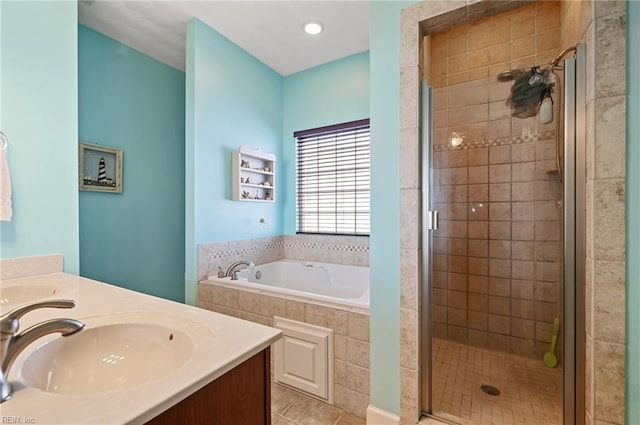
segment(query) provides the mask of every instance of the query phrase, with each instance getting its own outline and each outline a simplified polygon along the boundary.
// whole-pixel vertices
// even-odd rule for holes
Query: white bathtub
[[[286,260],[281,260],[242,270],[238,273],[238,280],[227,278],[209,277],[208,280],[223,283],[227,286],[236,286],[240,289],[247,288],[275,294],[291,295],[307,299],[312,299],[331,302],[351,306],[369,308],[369,268],[363,267],[304,261]]]

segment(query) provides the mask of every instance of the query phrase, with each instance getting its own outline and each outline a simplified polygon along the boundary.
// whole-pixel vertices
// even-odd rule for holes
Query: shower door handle
[[[438,211],[436,210],[429,210],[428,213],[428,229],[431,230],[437,230],[438,228]]]

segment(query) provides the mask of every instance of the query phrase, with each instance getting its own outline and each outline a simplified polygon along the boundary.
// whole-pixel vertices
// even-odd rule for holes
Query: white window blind
[[[336,125],[297,132],[293,133],[297,141],[297,179],[296,183],[297,197],[297,232],[302,233],[343,234],[356,235],[370,235],[370,140],[369,119]]]

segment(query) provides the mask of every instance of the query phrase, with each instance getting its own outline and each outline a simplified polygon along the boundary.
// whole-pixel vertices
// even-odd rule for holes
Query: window
[[[325,127],[295,132],[297,167],[296,195],[297,231],[303,233],[342,234],[357,235],[370,235],[370,138],[369,119],[356,121]]]

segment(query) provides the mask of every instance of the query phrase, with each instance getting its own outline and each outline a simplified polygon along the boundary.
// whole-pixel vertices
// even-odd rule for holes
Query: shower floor
[[[432,353],[434,360],[432,371],[433,393],[433,412],[436,416],[462,424],[475,425],[561,425],[563,420],[562,401],[562,371],[560,367],[548,368],[543,365],[542,359],[533,359],[433,338]],[[481,385],[489,385],[500,390],[500,396],[491,396],[481,390]]]

